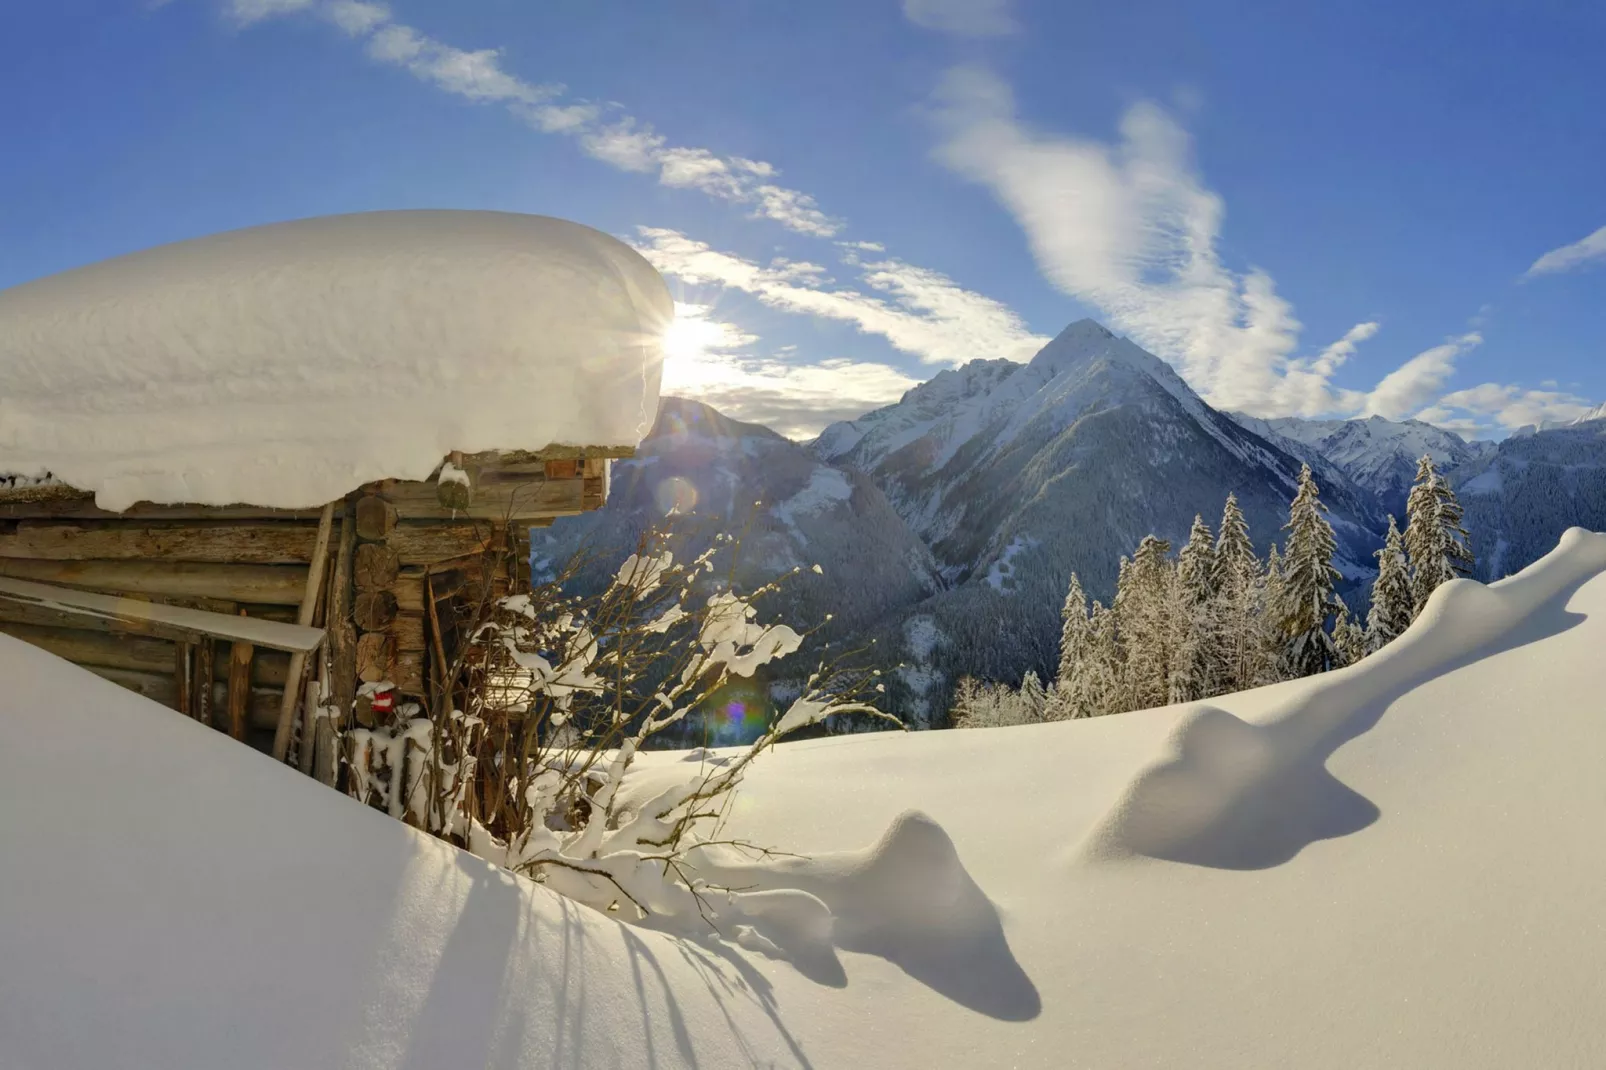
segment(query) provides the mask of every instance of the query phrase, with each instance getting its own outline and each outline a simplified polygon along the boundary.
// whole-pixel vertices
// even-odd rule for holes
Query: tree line
[[[1121,559],[1115,596],[1110,606],[1089,599],[1074,573],[1064,602],[1058,673],[1047,685],[1032,671],[1017,688],[964,677],[957,686],[951,716],[956,727],[976,727],[1096,716],[1195,700],[1320,673],[1355,663],[1388,644],[1409,627],[1439,585],[1470,572],[1474,564],[1460,502],[1429,456],[1422,457],[1408,498],[1404,531],[1391,515],[1365,621],[1353,615],[1337,592],[1336,539],[1309,465],[1302,468],[1281,551],[1274,542],[1265,560],[1258,558],[1235,495],[1229,495],[1216,533],[1197,515],[1186,543],[1173,557],[1169,541],[1146,535],[1132,555]]]

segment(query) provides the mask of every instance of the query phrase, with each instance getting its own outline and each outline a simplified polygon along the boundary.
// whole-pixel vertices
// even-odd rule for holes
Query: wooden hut
[[[328,636],[332,705],[372,724],[371,704],[357,701],[361,684],[391,682],[393,701],[428,698],[432,674],[455,654],[451,627],[471,589],[489,575],[503,593],[527,579],[528,530],[602,505],[606,497],[609,459],[631,454],[630,448],[563,448],[451,457],[447,481],[375,481],[319,509],[283,510],[250,506],[137,505],[119,514],[100,510],[84,492],[53,484],[0,488],[0,629],[184,713],[284,755],[319,659],[309,657]],[[257,621],[299,627],[263,631]],[[166,611],[173,608],[199,611],[181,617]]]
[[[633,250],[606,235],[564,221],[496,212],[379,212],[262,227],[149,250],[0,292],[0,630],[285,758],[300,730],[299,764],[313,768],[320,721],[381,725],[409,699],[425,700],[456,654],[462,603],[526,583],[528,529],[603,505],[610,459],[632,454],[656,405],[663,330],[674,310],[662,278]]]

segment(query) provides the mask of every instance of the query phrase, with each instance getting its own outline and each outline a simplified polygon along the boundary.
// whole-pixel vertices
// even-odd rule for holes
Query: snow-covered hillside
[[[1606,948],[1598,890],[1606,879],[1598,756],[1606,745],[1598,651],[1606,641],[1606,537],[1572,530],[1552,556],[1492,589],[1461,580],[1442,588],[1404,639],[1352,669],[1201,704],[1024,728],[837,738],[783,745],[751,770],[728,832],[809,857],[769,861],[725,879],[814,898],[826,923],[800,926],[785,912],[725,939],[676,937],[574,905],[329,791],[200,725],[13,640],[0,636],[0,989],[0,1064],[30,1068],[393,1067],[1129,1067],[1478,1068],[1596,1066],[1606,1061],[1599,962]],[[645,798],[689,756],[663,753],[644,760],[630,790]]]
[[[1406,495],[1415,478],[1420,457],[1430,455],[1442,471],[1473,463],[1493,452],[1495,443],[1483,440],[1469,442],[1454,433],[1418,420],[1391,421],[1379,416],[1347,420],[1316,420],[1294,417],[1266,420],[1233,413],[1233,418],[1247,428],[1273,441],[1286,440],[1333,463],[1357,484],[1379,496],[1390,512],[1403,513]]]

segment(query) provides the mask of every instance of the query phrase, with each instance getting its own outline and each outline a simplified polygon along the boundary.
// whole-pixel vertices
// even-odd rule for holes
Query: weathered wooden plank
[[[426,620],[425,614],[408,613],[396,616],[390,623],[386,631],[395,638],[398,654],[428,651]]]
[[[212,598],[245,603],[298,604],[305,584],[307,567],[292,565],[232,565],[203,563],[127,561],[51,561],[27,559],[0,559],[0,576],[114,593]]]
[[[277,650],[306,652],[315,649],[323,642],[323,630],[160,603],[133,597],[117,596],[0,576],[0,600],[84,617],[86,623],[93,620],[115,621],[126,625],[124,631],[157,636],[183,642],[197,642],[202,636],[245,640]]]
[[[173,674],[152,674],[119,669],[91,666],[83,666],[87,671],[142,695],[170,708],[176,708],[178,684]],[[275,724],[280,697],[278,690],[254,689],[250,694],[248,705],[248,723],[256,729],[271,729]],[[213,684],[213,702],[226,701],[226,684]]]
[[[252,669],[255,652],[254,644],[237,641],[231,644],[227,667],[227,692],[226,696],[227,728],[233,738],[241,740],[245,738],[249,709]]]
[[[306,574],[298,617],[298,625],[308,628],[313,622],[322,589],[333,525],[335,503],[331,503],[322,510],[313,557]],[[281,762],[286,759],[294,723],[294,716],[301,692],[307,663],[305,651],[294,651],[291,655],[286,685],[283,692],[271,753],[274,759]]]
[[[0,622],[0,631],[75,663],[155,673],[172,672],[175,661],[175,646],[171,641],[143,636],[117,636],[97,631],[5,622]]]
[[[56,560],[145,560],[229,564],[305,564],[310,561],[316,538],[316,527],[297,524],[243,524],[200,521],[183,524],[118,521],[51,521],[30,520],[20,522],[14,532],[0,534],[0,558]]]
[[[373,485],[373,490],[395,507],[401,520],[526,519],[577,514],[582,509],[583,479],[537,481],[515,481],[485,480],[475,488],[473,499],[467,508],[455,512],[442,506],[438,499],[436,484],[386,481]]]

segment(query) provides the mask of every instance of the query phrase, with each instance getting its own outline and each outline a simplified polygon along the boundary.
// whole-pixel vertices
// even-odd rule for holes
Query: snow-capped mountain
[[[869,627],[890,609],[916,603],[936,591],[941,583],[932,556],[867,476],[820,462],[802,446],[762,426],[732,420],[698,401],[663,398],[655,425],[632,460],[614,462],[609,499],[602,511],[566,518],[532,533],[532,566],[536,580],[550,576],[582,548],[598,559],[596,581],[632,551],[640,534],[674,507],[692,517],[678,529],[687,534],[682,553],[700,553],[720,531],[743,534],[737,557],[739,582],[751,589],[799,566],[806,570],[788,583],[779,609],[790,622],[813,624],[833,614],[832,635],[853,635]],[[823,578],[807,570],[817,563],[824,568]]]
[[[1286,440],[1290,452],[1306,456],[1317,455],[1337,466],[1355,483],[1379,496],[1388,510],[1401,512],[1422,455],[1431,456],[1442,471],[1458,468],[1492,454],[1495,443],[1481,440],[1469,442],[1452,432],[1418,420],[1391,421],[1378,416],[1346,420],[1317,420],[1298,418],[1261,419],[1233,412],[1229,414],[1241,425],[1272,441]]]
[[[1450,478],[1462,502],[1476,560],[1475,577],[1487,581],[1516,572],[1546,553],[1568,527],[1581,526],[1595,531],[1606,530],[1606,424],[1599,418],[1563,427],[1510,437],[1497,445],[1490,455],[1453,472]]]
[[[900,515],[930,548],[951,587],[918,605],[885,637],[902,646],[913,663],[903,674],[916,705],[921,691],[934,700],[960,672],[1012,680],[1027,668],[1047,670],[1057,649],[1059,603],[1073,570],[1096,598],[1110,599],[1120,559],[1151,531],[1180,545],[1196,513],[1216,523],[1228,492],[1237,494],[1261,551],[1279,539],[1302,459],[1292,450],[1267,440],[1205,404],[1167,364],[1088,319],[1067,328],[1026,365],[982,360],[939,375],[891,406],[826,429],[811,446],[817,458],[872,476]],[[1340,568],[1353,580],[1366,576],[1386,520],[1376,498],[1317,457],[1315,465],[1340,543]]]

